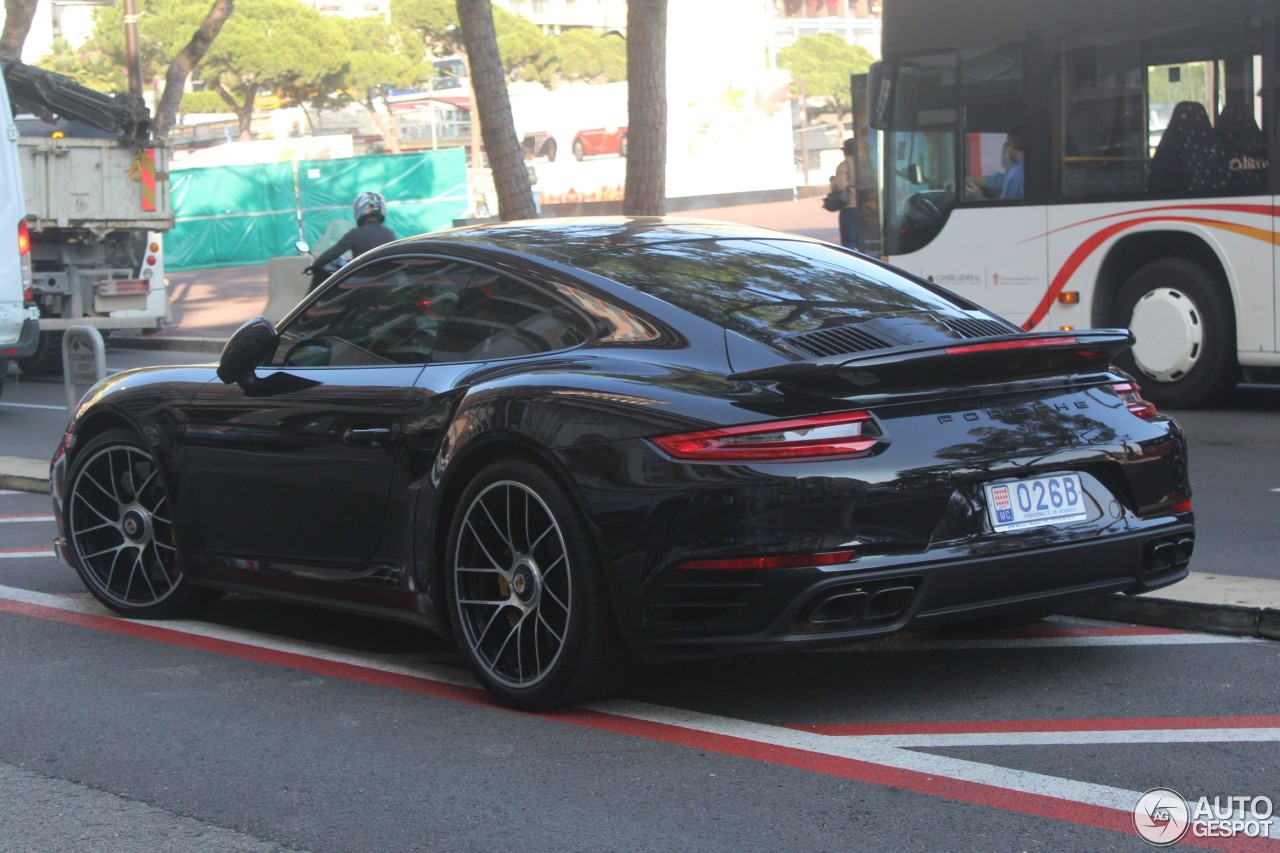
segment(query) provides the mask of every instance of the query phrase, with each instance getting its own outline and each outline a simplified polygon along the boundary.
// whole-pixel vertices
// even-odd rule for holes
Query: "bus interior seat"
[[[1221,111],[1215,129],[1218,144],[1226,164],[1230,189],[1251,194],[1262,194],[1266,188],[1266,175],[1269,161],[1266,135],[1259,129],[1249,104],[1241,99],[1227,102]]]
[[[1203,193],[1226,189],[1227,171],[1212,123],[1204,106],[1195,101],[1182,101],[1176,105],[1150,163],[1149,191],[1159,194]]]

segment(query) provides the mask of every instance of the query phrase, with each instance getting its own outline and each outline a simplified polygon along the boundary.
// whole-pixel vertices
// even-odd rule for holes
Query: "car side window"
[[[566,349],[584,343],[592,337],[593,329],[589,321],[551,295],[530,285],[499,274],[477,269],[475,277],[461,294],[437,342],[432,361],[439,362],[476,361],[519,356]]]
[[[371,263],[331,286],[280,331],[281,341],[272,362],[276,366],[313,367],[428,363],[443,324],[475,271],[469,266],[438,258],[402,257]]]

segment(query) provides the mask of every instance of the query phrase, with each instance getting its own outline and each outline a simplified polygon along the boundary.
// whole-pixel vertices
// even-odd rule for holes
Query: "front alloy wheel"
[[[70,473],[64,508],[68,542],[75,568],[91,593],[108,608],[133,617],[165,618],[187,610],[214,595],[191,589],[179,567],[170,505],[163,475],[151,451],[140,443],[130,431],[116,430],[104,434],[90,442],[77,458]]]
[[[514,707],[537,709],[578,702],[603,688],[605,674],[615,646],[597,560],[582,519],[563,488],[539,467],[514,460],[490,466],[473,481],[458,504],[463,509],[454,517],[449,549],[450,584],[457,638],[477,677],[499,700]]]

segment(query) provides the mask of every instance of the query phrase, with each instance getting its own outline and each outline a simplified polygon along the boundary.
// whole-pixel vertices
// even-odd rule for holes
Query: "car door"
[[[364,565],[375,552],[387,513],[390,487],[400,451],[406,409],[430,406],[431,387],[415,387],[435,343],[435,338],[466,277],[451,261],[401,256],[363,265],[330,284],[282,326],[277,352],[248,389],[214,382],[200,390],[189,408],[182,467],[200,538],[194,548],[208,554],[273,563],[276,569],[327,567],[336,579]]]

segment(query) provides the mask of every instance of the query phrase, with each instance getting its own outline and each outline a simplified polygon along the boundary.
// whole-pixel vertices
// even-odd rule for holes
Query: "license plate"
[[[1073,522],[1087,518],[1083,491],[1078,474],[1061,474],[1033,478],[984,486],[989,518],[995,531],[1000,532]]]

